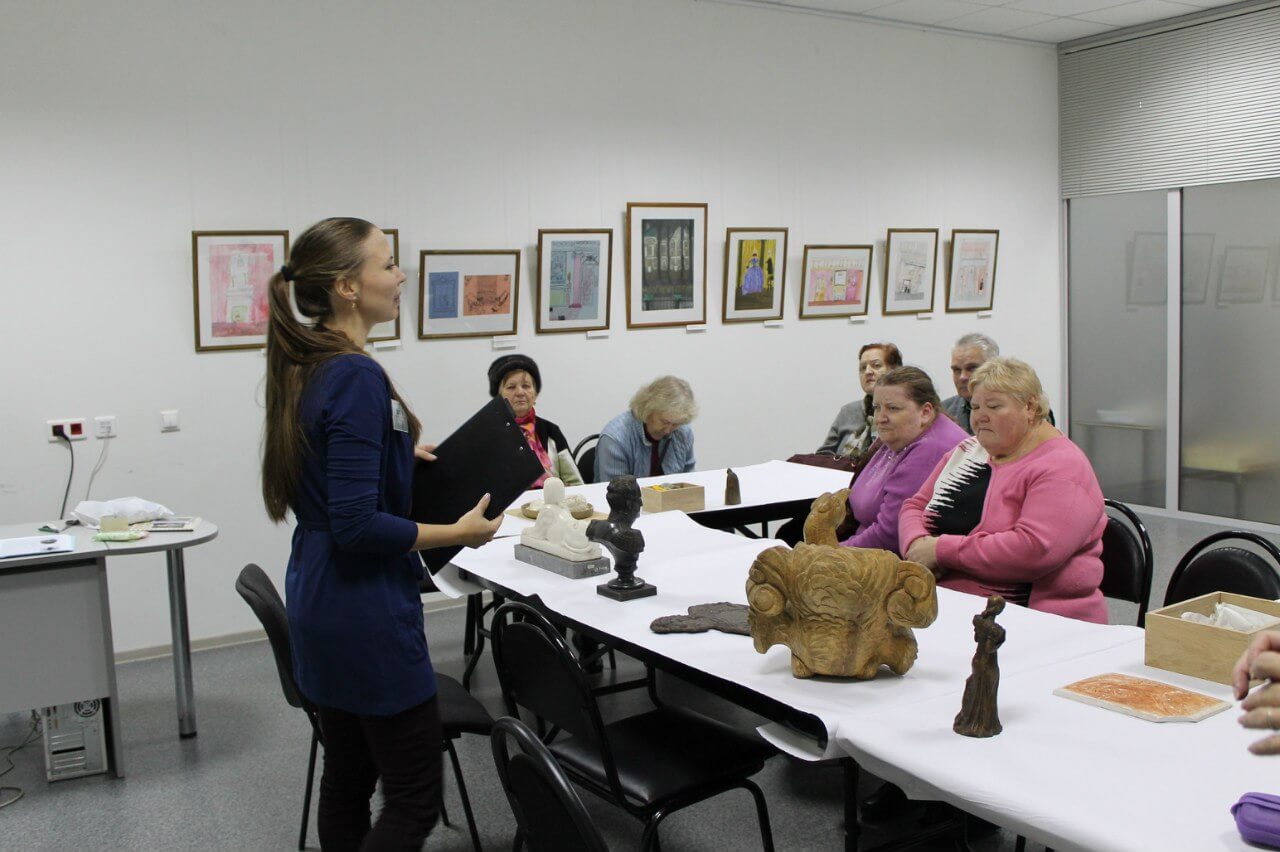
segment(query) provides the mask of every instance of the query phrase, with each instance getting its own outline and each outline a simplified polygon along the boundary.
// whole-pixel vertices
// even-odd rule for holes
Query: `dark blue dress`
[[[389,382],[381,367],[369,357],[354,354],[334,357],[316,369],[304,393],[300,413],[308,445],[293,507],[297,520],[286,578],[287,608],[297,681],[304,695],[314,703],[362,715],[393,715],[423,702],[435,695],[436,683],[427,647],[419,588],[421,561],[411,549],[417,538],[417,525],[408,519],[414,456],[410,433],[395,428]]]

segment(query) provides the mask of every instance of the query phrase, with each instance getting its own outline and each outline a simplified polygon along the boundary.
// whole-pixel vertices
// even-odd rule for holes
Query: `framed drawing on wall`
[[[1211,233],[1183,233],[1182,238],[1182,298],[1184,304],[1201,304],[1206,303],[1212,262],[1215,235]]]
[[[782,318],[787,250],[788,228],[727,228],[726,233],[724,279],[723,322],[765,321]]]
[[[805,245],[803,255],[801,299],[799,317],[803,319],[834,317],[862,316],[867,314],[873,250],[872,245]]]
[[[1271,252],[1268,246],[1228,246],[1225,250],[1221,266],[1217,302],[1221,304],[1241,304],[1262,302],[1265,295]]]
[[[1167,301],[1167,238],[1165,232],[1135,232],[1129,252],[1129,262],[1126,298],[1126,306],[1152,306],[1165,305]]]
[[[269,311],[268,285],[273,275],[285,264],[289,247],[288,231],[192,231],[194,324],[196,352],[204,352],[261,348],[265,346]]]
[[[889,229],[886,241],[886,264],[883,310],[885,315],[927,313],[933,311],[934,285],[939,230],[935,229]]]
[[[418,337],[422,339],[509,335],[517,333],[520,250],[421,250],[420,255],[419,326]]]
[[[368,342],[376,342],[400,339],[401,333],[400,318],[398,314],[395,320],[377,324],[371,330],[368,338]],[[398,229],[381,228],[387,238],[393,263],[399,267],[400,259]]]
[[[701,324],[706,322],[706,241],[707,207],[705,203],[632,203],[627,204],[626,279],[628,328]]]
[[[612,229],[540,229],[538,233],[535,325],[537,333],[557,333],[608,329],[609,325],[612,255]]]
[[[952,233],[946,297],[946,312],[965,312],[990,310],[992,306],[997,265],[999,230],[963,230],[953,229]]]

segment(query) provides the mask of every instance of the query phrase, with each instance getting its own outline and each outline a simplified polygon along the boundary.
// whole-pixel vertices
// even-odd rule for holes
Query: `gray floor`
[[[44,779],[39,742],[14,756],[15,767],[0,783],[24,788],[25,798],[0,811],[0,850],[85,849],[292,849],[296,839],[310,731],[303,716],[283,702],[270,653],[264,642],[196,653],[194,660],[200,736],[186,742],[177,739],[171,664],[167,659],[118,666],[128,777],[121,780],[101,776],[49,784]],[[779,756],[758,776],[769,803],[776,844],[779,850],[841,849],[841,775],[835,767],[805,765]],[[760,846],[748,795],[731,793],[674,815],[663,824],[664,848],[672,850],[756,849]],[[515,823],[498,788],[487,741],[467,736],[458,747],[486,849],[509,849]],[[1219,527],[1147,517],[1158,562],[1152,596],[1158,606],[1176,559],[1195,541]],[[461,675],[461,610],[433,613],[428,619],[433,658],[442,673]],[[614,850],[636,848],[640,825],[611,806],[583,796]],[[456,790],[449,779],[447,801],[455,828],[440,827],[427,842],[427,849],[469,850]],[[664,681],[664,696],[749,725],[751,718],[677,683]],[[473,690],[495,713],[500,709],[495,677],[487,655]],[[636,693],[606,698],[606,713],[615,717],[648,708],[647,699]],[[0,716],[0,746],[19,742],[29,728],[26,716]],[[1003,831],[974,842],[976,850],[1012,849],[1013,837]],[[867,842],[877,842],[912,827],[919,814],[912,814],[883,831],[868,832]],[[1112,603],[1112,621],[1132,623],[1137,605]],[[313,819],[308,845],[318,848]],[[623,673],[639,670],[623,660]],[[942,842],[919,849],[952,848]]]

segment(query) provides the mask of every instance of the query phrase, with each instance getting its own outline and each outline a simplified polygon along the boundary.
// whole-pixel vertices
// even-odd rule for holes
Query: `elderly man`
[[[970,406],[971,392],[968,384],[974,371],[989,359],[1000,355],[999,345],[985,334],[971,333],[958,338],[952,351],[951,364],[952,377],[957,394],[942,401],[942,407],[951,418],[969,434],[974,434],[970,422]]]

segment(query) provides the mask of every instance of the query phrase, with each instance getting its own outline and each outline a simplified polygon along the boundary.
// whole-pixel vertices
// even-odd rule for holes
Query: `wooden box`
[[[1280,617],[1280,604],[1269,600],[1222,592],[1215,592],[1149,612],[1145,624],[1145,663],[1150,666],[1230,685],[1233,666],[1257,633],[1269,629],[1277,629],[1277,624],[1248,633],[1186,621],[1181,618],[1181,613],[1192,611],[1210,616],[1218,602],[1231,604],[1270,615]]]
[[[699,511],[705,509],[705,494],[703,486],[682,482],[674,482],[641,487],[643,509],[649,512],[659,512],[675,510],[686,511]]]

